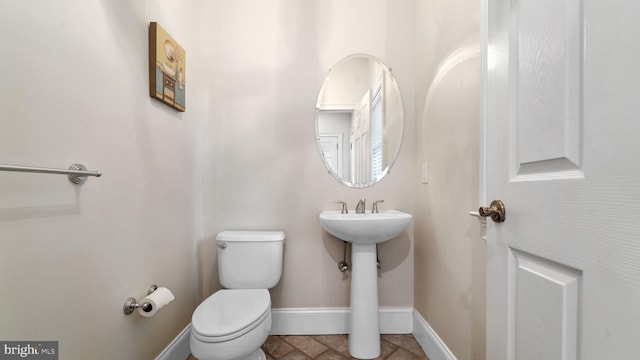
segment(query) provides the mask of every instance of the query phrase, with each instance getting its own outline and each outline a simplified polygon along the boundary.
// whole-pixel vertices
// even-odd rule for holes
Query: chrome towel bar
[[[0,164],[0,171],[25,172],[40,173],[59,174],[68,175],[70,181],[76,184],[83,184],[88,176],[101,177],[102,173],[98,171],[87,171],[87,168],[83,164],[74,163],[67,169],[59,169],[38,167],[34,167],[11,165],[4,165]]]

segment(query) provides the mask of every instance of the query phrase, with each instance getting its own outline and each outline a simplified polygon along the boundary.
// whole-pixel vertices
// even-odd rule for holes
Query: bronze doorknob
[[[491,217],[492,220],[497,223],[504,222],[505,220],[505,208],[504,203],[500,200],[495,200],[491,202],[490,207],[480,207],[479,212],[480,216],[485,217]]]

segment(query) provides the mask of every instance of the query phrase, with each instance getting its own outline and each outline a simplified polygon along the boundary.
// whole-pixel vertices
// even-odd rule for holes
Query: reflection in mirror
[[[376,58],[363,54],[356,54],[341,60],[330,70],[321,87],[316,106],[316,139],[320,153],[329,172],[339,181],[349,187],[362,188],[373,185],[385,176],[395,161],[401,147],[404,124],[404,116],[403,105],[399,89],[390,69]]]

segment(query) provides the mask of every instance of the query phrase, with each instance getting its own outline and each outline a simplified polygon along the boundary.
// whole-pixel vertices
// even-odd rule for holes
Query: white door
[[[318,137],[321,150],[326,163],[333,172],[340,178],[342,178],[342,142],[342,134],[320,134]]]
[[[506,206],[506,221],[502,223],[487,222],[487,360],[568,359],[619,360],[640,359],[640,0],[485,0],[487,27],[485,47],[486,85],[485,91],[486,127],[486,200],[501,199]]]

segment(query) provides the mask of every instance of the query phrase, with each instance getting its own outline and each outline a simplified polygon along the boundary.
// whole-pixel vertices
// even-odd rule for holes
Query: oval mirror
[[[354,188],[362,188],[370,186],[381,180],[389,171],[398,156],[402,141],[404,125],[404,113],[402,100],[399,88],[389,68],[373,56],[362,54],[356,54],[344,58],[331,68],[321,87],[316,104],[316,141],[321,156],[330,174],[345,185]]]

